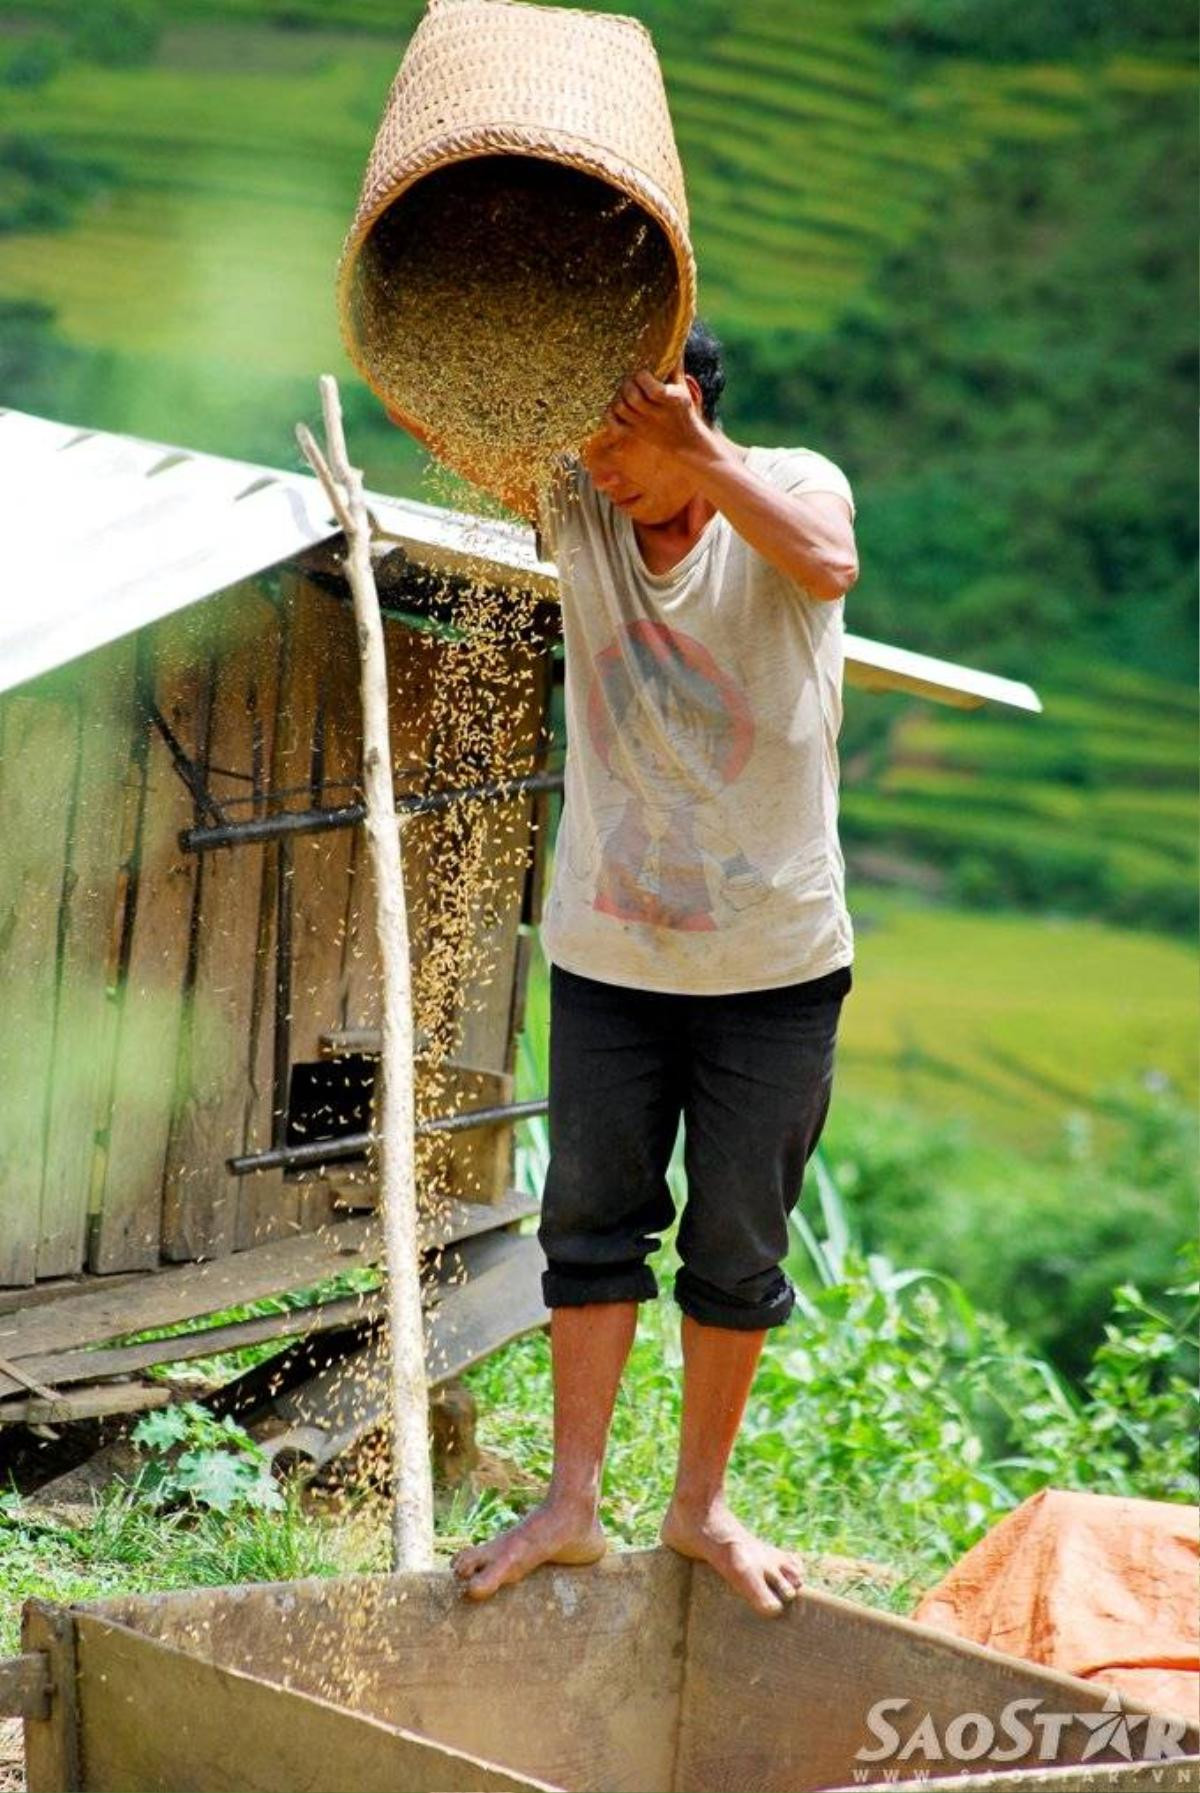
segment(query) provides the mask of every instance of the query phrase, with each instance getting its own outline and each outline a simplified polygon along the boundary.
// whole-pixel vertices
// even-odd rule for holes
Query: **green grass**
[[[944,869],[948,892],[987,908],[1018,904],[1042,910],[1098,914],[1125,924],[1192,933],[1196,909],[1196,800],[1197,722],[1195,694],[1181,683],[1098,666],[1064,684],[1052,668],[1038,682],[1046,711],[1037,718],[940,711],[928,705],[903,706],[876,747],[855,761],[843,793],[843,834],[850,851],[882,849]]]
[[[99,1503],[94,1517],[76,1522],[52,1516],[23,1515],[15,1502],[0,1508],[0,1656],[18,1652],[20,1611],[23,1600],[35,1597],[65,1603],[114,1595],[253,1581],[269,1581],[381,1568],[387,1563],[381,1528],[329,1523],[305,1513],[294,1500],[283,1513],[239,1513],[234,1520],[215,1514],[162,1513],[117,1488]]]

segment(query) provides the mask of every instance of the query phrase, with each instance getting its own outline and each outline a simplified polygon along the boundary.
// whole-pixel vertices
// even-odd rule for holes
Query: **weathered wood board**
[[[361,740],[359,666],[353,614],[349,606],[297,574],[287,574],[284,584],[288,631],[283,692],[280,703],[276,760],[276,790],[289,793],[284,808],[338,807],[360,798]],[[354,830],[339,829],[295,838],[293,849],[292,886],[292,989],[291,1056],[294,1063],[318,1058],[320,1032],[344,1021],[343,960]]]
[[[275,1033],[279,892],[285,855],[279,843],[269,843],[256,851],[259,876],[256,945],[249,995],[250,1005],[246,1051],[248,1070],[243,1109],[242,1151],[249,1154],[267,1149],[273,1143],[276,1121]],[[267,793],[272,785],[279,698],[283,680],[286,623],[281,603],[265,623],[260,679],[255,688],[256,713],[254,815],[266,815],[268,807]],[[280,1170],[258,1172],[239,1181],[236,1244],[239,1250],[294,1233],[298,1223],[298,1198]]]
[[[188,978],[193,909],[198,871],[194,856],[182,849],[177,836],[195,820],[195,802],[179,773],[168,744],[146,712],[134,774],[141,777],[141,800],[134,867],[128,893],[115,1058],[109,1107],[102,1199],[93,1230],[89,1267],[100,1272],[149,1267],[158,1261],[161,1239],[162,1194],[169,1139],[176,1109],[178,1062]],[[201,758],[207,733],[212,671],[203,622],[194,607],[140,635],[139,677],[143,701],[156,706],[180,746],[193,762]]]
[[[198,1316],[269,1293],[302,1288],[353,1261],[366,1265],[377,1260],[382,1246],[374,1223],[359,1220],[245,1251],[222,1263],[178,1267],[113,1287],[79,1286],[58,1303],[0,1316],[0,1423],[47,1416],[39,1397],[46,1387],[65,1395],[67,1412],[119,1410],[127,1394],[140,1406],[148,1393],[169,1393],[161,1383],[147,1391],[132,1383],[75,1391],[69,1385],[138,1373],[157,1363],[211,1355],[295,1332],[306,1336],[363,1325],[381,1315],[381,1299],[370,1295],[326,1302],[319,1307],[216,1323],[172,1340],[105,1346],[104,1338]],[[545,1319],[535,1284],[537,1266],[521,1265],[509,1288],[497,1287],[495,1252],[513,1249],[517,1236],[500,1229],[537,1211],[537,1202],[512,1189],[497,1203],[453,1202],[420,1216],[418,1234],[421,1247],[434,1263],[442,1250],[491,1233],[506,1246],[480,1241],[479,1282],[461,1290],[454,1312],[435,1306],[427,1321],[431,1375],[460,1360],[473,1361],[487,1348]]]
[[[185,1266],[145,1279],[133,1290],[127,1282],[111,1292],[104,1282],[94,1283],[82,1292],[28,1311],[0,1315],[0,1354],[20,1360],[45,1352],[63,1351],[217,1311],[237,1303],[255,1300],[285,1288],[303,1288],[354,1262],[369,1263],[380,1248],[373,1222],[349,1220],[318,1234],[297,1236],[227,1260]]]
[[[78,753],[78,716],[74,692],[43,687],[35,694],[8,695],[0,706],[0,822],[5,846],[0,859],[0,986],[4,994],[4,1017],[0,1037],[0,1284],[23,1284],[35,1279],[41,1234],[41,1192],[46,1159],[49,1097],[59,982],[59,922],[67,863],[69,797],[74,784]],[[56,1234],[65,1217],[55,1217]]]
[[[79,747],[75,782],[68,809],[68,854],[59,927],[60,958],[36,1272],[39,1279],[78,1272],[85,1261],[90,1189],[101,1096],[107,1082],[110,1013],[109,970],[121,920],[119,882],[125,791],[134,723],[134,640],[127,638],[95,652],[84,667],[70,669],[78,682]]]
[[[668,1552],[635,1552],[600,1565],[597,1573],[551,1570],[505,1591],[503,1600],[468,1603],[446,1569],[402,1578],[368,1577],[229,1590],[150,1603],[104,1603],[112,1617],[200,1659],[253,1674],[504,1766],[517,1774],[562,1788],[600,1788],[662,1793],[671,1786],[674,1723],[683,1666],[682,1628],[688,1565]]]
[[[449,1793],[466,1786],[481,1790],[527,1789],[542,1784],[308,1694],[288,1690],[241,1671],[214,1665],[102,1618],[81,1614],[77,1619],[79,1746],[83,1784],[96,1793],[222,1793],[234,1787],[246,1793],[347,1793]],[[43,1793],[32,1779],[29,1793]]]
[[[190,980],[185,1011],[178,1094],[164,1170],[161,1252],[165,1260],[186,1261],[225,1255],[236,1247],[241,1180],[227,1171],[226,1159],[243,1151],[247,1086],[251,1073],[250,1045],[265,847],[244,843],[200,855],[192,929]],[[209,792],[234,821],[248,819],[257,807],[244,801],[260,786],[264,750],[262,693],[270,691],[276,675],[275,608],[265,591],[251,581],[226,592],[209,606],[208,623],[213,686],[201,769]]]
[[[743,1789],[833,1788],[854,1778],[857,1750],[878,1745],[879,1737],[865,1722],[875,1700],[908,1700],[911,1725],[893,1709],[892,1718],[904,1737],[928,1711],[941,1739],[951,1721],[966,1713],[983,1713],[995,1722],[1009,1700],[1026,1699],[1053,1713],[1101,1713],[1109,1688],[1043,1667],[816,1590],[805,1593],[766,1626],[745,1603],[731,1598],[715,1573],[701,1564],[692,1581],[676,1782],[682,1788],[701,1784],[712,1793],[739,1793]],[[1065,1730],[1058,1748],[1058,1761],[1078,1761],[1091,1733],[1076,1723]],[[902,1765],[907,1773],[942,1769],[919,1751]],[[1025,1765],[1038,1763],[1036,1735]],[[1200,1735],[1193,1729],[1188,1746],[1200,1748]],[[733,1663],[744,1665],[744,1672],[730,1674]],[[1149,1710],[1126,1700],[1129,1711]]]

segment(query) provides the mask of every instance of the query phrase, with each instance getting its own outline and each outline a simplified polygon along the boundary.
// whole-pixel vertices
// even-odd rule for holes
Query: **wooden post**
[[[295,430],[302,451],[320,480],[347,539],[347,572],[353,597],[361,664],[365,822],[374,871],[377,928],[382,966],[382,1053],[376,1087],[378,1178],[385,1248],[390,1346],[394,1569],[399,1572],[433,1567],[433,1498],[419,1265],[414,1143],[413,1034],[409,940],[400,840],[402,819],[397,816],[393,784],[384,635],[370,553],[371,528],[364,497],[362,472],[349,464],[337,383],[332,375],[322,375],[320,383],[328,460],[303,423]]]

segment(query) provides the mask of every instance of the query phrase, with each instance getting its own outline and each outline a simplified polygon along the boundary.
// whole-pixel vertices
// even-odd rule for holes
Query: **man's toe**
[[[465,1593],[472,1599],[485,1599],[495,1592],[507,1579],[503,1562],[493,1561],[480,1564],[476,1572],[470,1575],[466,1582]]]
[[[770,1568],[763,1568],[760,1572],[749,1577],[744,1585],[747,1596],[758,1611],[765,1616],[772,1616],[782,1611],[784,1602],[772,1581]]]
[[[777,1610],[785,1603],[795,1597],[795,1590],[779,1567],[773,1566],[764,1570],[764,1578],[767,1587],[775,1603],[771,1610]]]

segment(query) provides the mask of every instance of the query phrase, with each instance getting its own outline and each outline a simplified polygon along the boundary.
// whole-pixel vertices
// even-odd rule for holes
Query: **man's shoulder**
[[[831,456],[811,446],[794,444],[774,445],[755,444],[750,446],[749,453],[761,467],[793,467],[800,470],[810,470],[820,465],[831,466],[837,465]]]
[[[808,446],[755,446],[750,449],[751,464],[759,469],[768,480],[794,495],[809,491],[830,491],[845,497],[854,515],[855,503],[849,479],[842,467],[828,454]]]

